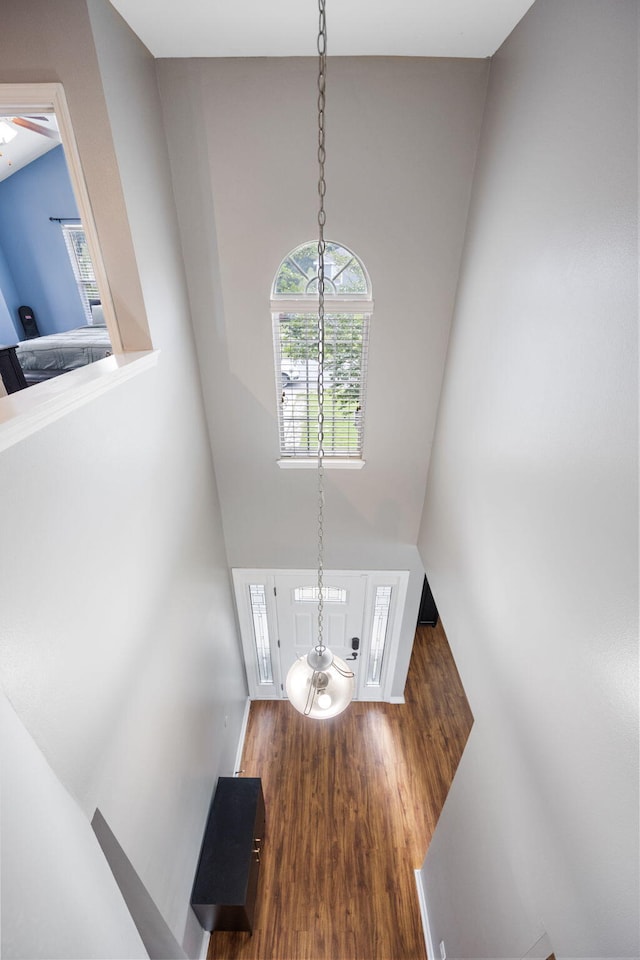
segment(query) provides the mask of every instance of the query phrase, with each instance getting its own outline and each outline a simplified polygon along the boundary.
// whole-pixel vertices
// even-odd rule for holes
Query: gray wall
[[[364,261],[372,281],[375,306],[372,325],[363,470],[327,471],[325,565],[335,569],[408,569],[412,575],[393,694],[402,695],[414,632],[423,571],[416,547],[434,425],[454,299],[488,66],[486,61],[361,58],[330,58],[327,83],[327,236],[353,249]],[[237,567],[313,568],[316,561],[316,479],[314,470],[281,470],[278,466],[277,407],[269,300],[272,281],[281,260],[295,246],[316,236],[315,59],[160,60],[158,68],[195,330],[230,563]]]
[[[493,60],[461,277],[419,545],[476,721],[422,870],[434,943],[444,940],[448,958],[522,957],[546,928],[558,957],[638,957],[637,369],[636,152],[637,3],[594,0],[538,0]]]
[[[177,941],[194,957],[203,940],[188,905],[208,804],[217,774],[231,774],[246,697],[215,483],[197,373],[153,60],[105,1],[25,0],[2,11],[0,82],[61,80],[65,87],[117,308],[147,319],[159,358],[157,367],[123,384],[0,455],[0,519],[4,544],[0,582],[0,680],[22,726],[8,728],[6,750],[28,734],[51,773],[3,795],[3,812],[28,843],[31,816],[55,830],[65,794],[76,812],[66,818],[59,846],[42,847],[35,872],[29,850],[3,863],[2,955],[55,957],[135,956],[130,922],[88,823],[97,806]],[[76,872],[83,877],[83,900],[76,903],[74,886],[61,877],[56,897],[34,894],[38,871],[43,880]],[[110,934],[84,916],[98,915],[110,882]],[[33,945],[34,912],[49,935],[39,953]]]

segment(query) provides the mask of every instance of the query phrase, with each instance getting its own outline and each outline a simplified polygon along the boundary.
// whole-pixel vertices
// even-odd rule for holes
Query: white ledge
[[[341,459],[332,457],[330,458],[324,457],[323,464],[324,469],[362,469],[367,461],[361,459]],[[277,464],[280,468],[287,469],[317,469],[318,465],[318,459],[317,458],[287,458],[278,460]]]
[[[0,451],[8,448],[125,381],[134,377],[157,364],[159,351],[148,351],[135,353],[117,354],[0,398]]]

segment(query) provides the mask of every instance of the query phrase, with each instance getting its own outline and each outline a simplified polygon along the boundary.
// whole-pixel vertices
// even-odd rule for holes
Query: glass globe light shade
[[[319,653],[315,648],[309,654],[298,659],[289,670],[286,679],[286,689],[287,695],[294,708],[304,715],[318,719],[327,719],[335,716],[344,711],[353,698],[355,687],[355,679],[344,660],[335,656],[327,649]]]

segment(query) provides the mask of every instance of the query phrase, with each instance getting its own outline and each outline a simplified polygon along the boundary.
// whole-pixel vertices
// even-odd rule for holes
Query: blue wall
[[[49,217],[78,218],[78,212],[70,181],[62,146],[58,146],[0,183],[0,251],[4,256],[11,281],[6,284],[0,255],[0,325],[3,316],[2,303],[3,298],[21,340],[23,335],[18,320],[18,307],[24,304],[32,307],[41,334],[60,332],[87,324],[59,223],[49,221]],[[0,326],[0,336],[5,337],[4,326]]]
[[[0,345],[11,345],[23,336],[22,329],[18,330],[13,318],[18,315],[13,313],[7,303],[14,303],[18,298],[13,279],[3,251],[0,246]]]

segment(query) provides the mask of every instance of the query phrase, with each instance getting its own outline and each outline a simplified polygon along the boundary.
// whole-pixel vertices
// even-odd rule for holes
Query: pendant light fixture
[[[327,719],[340,713],[352,702],[355,686],[355,676],[342,659],[334,655],[324,644],[323,623],[324,590],[323,585],[324,563],[324,471],[323,467],[324,449],[324,372],[325,350],[325,245],[324,230],[326,220],[324,201],[326,192],[325,171],[325,98],[327,34],[326,29],[325,0],[319,0],[319,28],[317,44],[319,59],[317,88],[318,92],[318,198],[318,362],[317,385],[318,415],[318,453],[317,457],[318,501],[317,641],[315,647],[306,655],[297,660],[289,670],[286,680],[287,695],[293,706],[305,716],[318,719]]]

